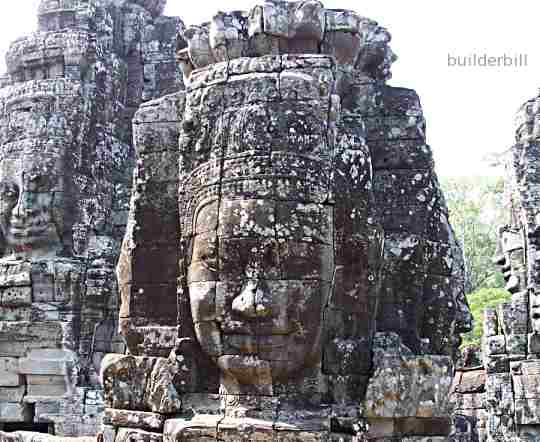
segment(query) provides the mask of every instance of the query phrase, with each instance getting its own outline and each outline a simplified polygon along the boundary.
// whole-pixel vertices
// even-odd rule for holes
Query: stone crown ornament
[[[268,55],[293,54],[320,54],[332,56],[337,64],[344,69],[357,69],[374,79],[386,80],[391,77],[390,67],[398,59],[388,46],[391,38],[387,30],[380,26],[375,21],[359,16],[354,11],[325,9],[321,2],[313,1],[283,2],[270,0],[256,6],[248,13],[237,11],[229,13],[220,12],[214,16],[211,22],[188,28],[181,36],[188,46],[179,56],[184,75],[188,76],[192,69],[198,69],[219,62],[228,61],[243,57],[260,57]]]

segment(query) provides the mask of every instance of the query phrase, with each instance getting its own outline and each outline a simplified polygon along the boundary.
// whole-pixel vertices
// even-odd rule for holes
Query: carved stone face
[[[323,310],[328,300],[334,268],[332,240],[332,208],[324,205],[283,202],[261,199],[247,200],[222,200],[220,208],[216,201],[200,208],[196,217],[188,279],[191,307],[197,337],[202,348],[217,364],[223,373],[231,377],[240,384],[257,386],[289,378],[295,372],[320,362],[322,320]]]
[[[21,157],[5,159],[0,162],[0,228],[6,244],[8,254],[12,254],[21,257],[44,257],[56,254],[62,247],[59,234],[62,224],[62,220],[56,208],[61,207],[62,193],[62,182],[60,172],[62,168],[62,162],[60,157],[32,155],[19,156]]]
[[[391,70],[392,64],[397,60],[397,56],[392,50],[389,45],[391,40],[391,36],[387,30],[375,24],[368,25],[369,30],[366,44],[362,51],[356,66],[361,71],[368,74],[373,78],[384,80],[388,80],[392,77]]]

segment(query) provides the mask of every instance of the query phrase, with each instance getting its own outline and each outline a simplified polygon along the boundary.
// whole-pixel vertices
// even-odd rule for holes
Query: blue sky
[[[325,6],[331,8],[347,8],[374,19],[390,30],[394,38],[392,46],[399,58],[393,69],[394,74],[391,84],[416,89],[421,97],[427,122],[428,143],[433,147],[439,175],[446,176],[499,173],[488,168],[482,160],[489,152],[500,152],[509,148],[513,141],[513,121],[515,112],[523,101],[535,95],[540,84],[540,49],[537,20],[540,15],[540,4],[523,0],[504,2],[457,0],[452,2],[380,0],[325,0]],[[35,14],[39,0],[20,0],[11,3],[5,0],[0,3],[0,51],[2,57],[11,40],[34,30],[36,21]],[[242,0],[184,2],[179,0],[169,0],[166,11],[168,15],[179,15],[186,24],[194,24],[208,19],[216,11],[248,8],[254,2]],[[527,66],[515,67],[449,67],[448,57],[465,57],[475,55],[479,57],[485,54],[495,57],[527,55]]]

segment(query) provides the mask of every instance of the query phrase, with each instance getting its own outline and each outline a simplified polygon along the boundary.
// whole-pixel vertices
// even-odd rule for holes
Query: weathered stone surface
[[[21,431],[8,433],[0,432],[0,439],[3,442],[96,442],[96,437],[59,437],[51,435]]]
[[[100,401],[99,369],[104,353],[124,351],[125,346],[118,335],[118,291],[114,271],[127,222],[134,156],[131,120],[141,103],[182,89],[182,82],[175,58],[178,31],[184,27],[178,18],[162,16],[165,0],[86,1],[80,0],[41,0],[38,10],[38,31],[13,42],[6,55],[7,72],[0,90],[0,276],[0,410],[21,416],[20,407],[35,407],[34,421],[53,423],[57,435],[71,436],[96,434],[103,407]],[[167,164],[167,158],[161,158],[156,167]],[[152,346],[157,341],[150,335]]]
[[[121,410],[106,408],[103,418],[103,423],[106,425],[110,425],[116,427],[120,427],[139,428],[144,430],[157,431],[162,430],[165,418],[162,414],[154,413],[125,410]]]
[[[297,2],[274,1],[258,4],[249,12],[218,13],[207,23],[180,31],[178,60],[187,89],[142,105],[134,118],[134,140],[137,156],[128,222],[117,271],[121,295],[120,326],[131,355],[106,357],[102,369],[106,406],[127,412],[183,413],[179,419],[168,419],[164,427],[165,440],[364,440],[366,433],[365,416],[387,420],[393,430],[371,440],[442,438],[450,433],[448,398],[453,364],[462,333],[471,329],[471,317],[464,295],[464,262],[450,225],[429,149],[425,142],[425,122],[416,92],[386,85],[395,56],[389,47],[390,34],[378,24],[351,11],[328,10],[319,1]],[[524,333],[514,330],[509,347],[521,353]],[[118,433],[115,439],[132,437]]]
[[[373,365],[374,373],[369,382],[366,394],[366,416],[372,418],[403,418],[415,416],[422,418],[443,418],[449,415],[449,407],[448,398],[452,381],[452,361],[447,357],[426,357],[414,356],[401,344],[398,336],[384,335],[375,337],[374,358]],[[396,346],[388,346],[388,340],[394,341]],[[387,341],[382,346],[378,347],[378,341]]]
[[[22,374],[31,375],[52,375],[61,376],[68,375],[77,361],[77,356],[74,352],[67,350],[33,350],[24,358],[20,358],[18,372]]]
[[[144,430],[128,428],[119,428],[116,435],[115,442],[163,442],[163,435],[160,433],[144,431]]]
[[[28,422],[32,419],[32,415],[30,407],[26,404],[18,402],[2,402],[0,405],[0,422]]]
[[[12,402],[14,403],[21,402],[26,392],[26,386],[20,386],[18,387],[0,387],[0,400],[3,402]]]

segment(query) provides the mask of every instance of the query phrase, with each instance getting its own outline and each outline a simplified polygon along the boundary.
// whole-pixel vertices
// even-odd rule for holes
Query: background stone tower
[[[515,141],[507,156],[505,183],[505,196],[508,207],[508,224],[499,228],[499,248],[495,260],[500,266],[507,283],[506,288],[512,295],[512,301],[484,311],[483,366],[460,370],[456,379],[457,389],[454,394],[458,413],[477,419],[480,441],[521,441],[538,440],[540,436],[540,292],[539,252],[540,242],[538,191],[540,182],[539,164],[540,160],[539,136],[540,132],[540,100],[537,96],[523,104],[517,113]]]
[[[182,88],[182,80],[175,60],[176,36],[183,28],[180,19],[162,16],[164,0],[42,0],[38,10],[38,31],[13,42],[7,54],[7,72],[0,90],[0,150],[2,226],[0,275],[0,430],[39,430],[69,436],[97,434],[103,408],[98,375],[103,354],[113,351],[124,352],[124,345],[118,337],[118,295],[114,271],[126,225],[135,155],[132,143],[132,118],[141,103]]]

